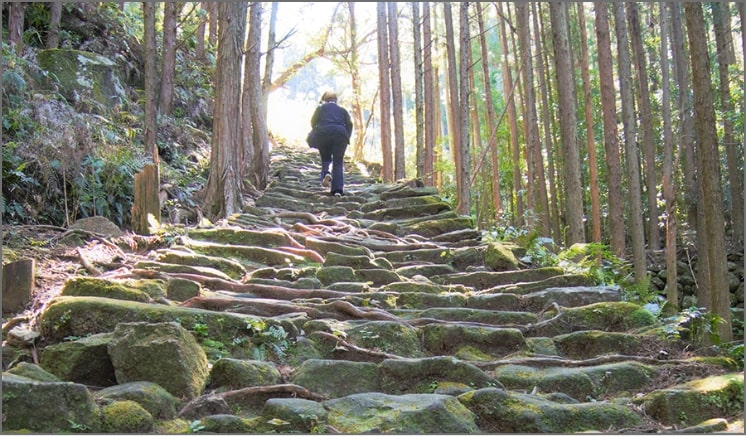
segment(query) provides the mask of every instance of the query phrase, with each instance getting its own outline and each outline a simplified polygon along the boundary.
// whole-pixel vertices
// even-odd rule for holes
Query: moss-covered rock
[[[533,395],[529,395],[492,388],[487,388],[464,393],[457,398],[477,416],[477,423],[481,433],[558,433],[563,434],[590,431],[607,432],[625,428],[633,428],[641,423],[642,419],[627,406],[604,402],[561,404]]]
[[[159,250],[154,256],[156,261],[162,263],[178,264],[185,265],[207,267],[217,269],[233,279],[241,279],[247,272],[245,267],[239,263],[229,258],[203,255],[185,250],[169,249],[164,250]]]
[[[115,280],[103,279],[95,277],[85,277],[79,276],[67,280],[61,292],[62,296],[90,296],[144,302],[149,302],[156,298],[165,296],[166,292],[167,283],[161,280],[135,280],[131,279],[121,280]]]
[[[159,420],[170,420],[176,417],[179,400],[159,385],[155,383],[146,381],[135,381],[111,386],[92,393],[97,402],[106,404],[116,401],[121,401],[126,400],[135,401],[148,411],[153,418]]]
[[[262,433],[271,433],[275,432],[282,433],[323,433],[324,427],[327,417],[327,411],[322,404],[314,401],[298,398],[272,398],[266,401],[266,402],[259,418],[261,425],[257,430]]]
[[[137,402],[129,400],[123,400],[121,401],[115,401],[102,407],[102,414],[103,420],[102,431],[108,433],[148,433],[152,431],[154,422],[152,415]]]
[[[2,428],[4,432],[13,431],[27,431],[39,433],[96,432],[101,431],[101,414],[90,393],[84,385],[70,382],[42,382],[8,373],[2,373],[2,399],[3,419]]]
[[[76,340],[49,345],[40,352],[40,365],[65,381],[71,381],[92,386],[105,387],[117,384],[113,366],[107,350],[108,345],[111,339],[111,334],[103,333],[84,337]]]
[[[311,359],[303,362],[291,379],[293,383],[303,386],[311,391],[325,396],[329,398],[335,398],[356,393],[375,391],[380,390],[380,378],[377,365],[373,363],[336,360],[329,360]]]
[[[17,365],[9,369],[6,373],[19,376],[42,382],[61,382],[62,380],[55,375],[47,371],[37,364],[26,362],[19,362]]]
[[[672,425],[690,425],[697,424],[709,419],[723,417],[738,413],[743,413],[744,401],[744,373],[740,372],[694,380],[665,389],[654,391],[635,401],[635,403],[643,405],[648,415],[665,424]]]
[[[108,345],[108,351],[115,370],[117,382],[121,384],[136,381],[150,381],[158,384],[175,396],[191,399],[201,394],[209,375],[207,356],[191,334],[176,322],[167,323],[122,323],[118,324]]]
[[[110,108],[125,102],[127,98],[126,93],[117,75],[115,62],[105,57],[95,53],[77,50],[59,49],[42,49],[37,52],[37,56],[40,67],[56,77],[60,93],[69,101],[77,101],[76,96],[83,96],[98,104],[91,109],[96,112],[101,113],[107,112],[103,108]]]
[[[328,411],[327,420],[330,425],[342,433],[354,434],[369,433],[392,433],[415,434],[448,433],[462,434],[479,432],[474,415],[455,398],[449,395],[427,394],[391,395],[379,393],[354,394],[353,395],[326,401],[324,405]]]
[[[386,321],[372,321],[354,325],[344,331],[347,335],[347,340],[361,347],[369,349],[393,354],[398,356],[415,358],[424,356],[420,344],[419,331],[416,329],[403,323]]]
[[[525,339],[520,330],[513,328],[505,328],[440,323],[426,325],[421,328],[423,340],[423,347],[430,353],[434,355],[444,355],[451,354],[465,346],[470,346],[486,354],[496,357],[503,357],[511,353],[524,349],[526,345]]]
[[[431,393],[442,382],[455,382],[469,385],[478,388],[495,385],[495,380],[485,372],[475,366],[452,357],[442,356],[417,359],[387,359],[379,364],[381,379],[381,391],[392,394]]]
[[[238,389],[245,387],[277,384],[281,382],[282,378],[275,364],[271,362],[252,360],[244,360],[229,358],[221,358],[214,363],[210,372],[210,387],[216,389],[220,388],[229,390]]]
[[[518,269],[518,261],[514,254],[508,247],[501,243],[495,242],[488,244],[484,252],[484,264],[494,271],[509,271]]]

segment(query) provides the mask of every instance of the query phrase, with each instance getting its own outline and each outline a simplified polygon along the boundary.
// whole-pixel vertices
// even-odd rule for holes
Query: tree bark
[[[205,15],[201,17],[197,28],[196,35],[195,55],[199,60],[203,62],[206,60],[205,52],[205,42],[207,27],[207,22],[209,18],[207,11],[208,6],[208,2],[200,2],[200,9],[205,11]]]
[[[15,49],[15,53],[20,56],[22,54],[24,47],[23,34],[26,3],[24,2],[8,2],[8,39],[9,45]]]
[[[661,46],[660,44],[661,63],[663,140],[664,150],[663,173],[663,189],[665,206],[664,213],[666,226],[665,230],[666,302],[667,313],[673,314],[678,312],[679,307],[678,296],[677,263],[677,226],[676,183],[677,179],[676,168],[674,164],[673,133],[671,122],[670,85],[668,54],[668,15],[664,2],[659,2],[659,9]]]
[[[405,165],[404,128],[402,90],[401,81],[401,66],[399,50],[398,11],[396,2],[386,2],[387,6],[388,24],[388,44],[390,63],[392,99],[392,110],[394,129],[394,180],[400,180],[406,178]]]
[[[207,217],[214,220],[226,217],[240,211],[242,206],[241,173],[239,153],[241,109],[240,98],[242,42],[244,38],[247,6],[245,2],[220,2],[217,6],[219,18],[219,35],[215,87],[215,101],[209,175],[204,193],[203,209]]]
[[[548,202],[538,126],[538,120],[536,110],[536,102],[534,85],[532,53],[530,40],[529,17],[528,4],[519,2],[516,6],[517,14],[517,25],[519,41],[519,54],[521,61],[521,66],[523,93],[525,115],[524,120],[525,135],[528,149],[527,157],[529,180],[528,190],[530,194],[529,206],[533,211],[533,222],[526,223],[533,228],[542,236],[550,236],[548,213]]]
[[[583,219],[584,211],[583,207],[577,127],[575,87],[573,74],[572,55],[569,42],[567,4],[563,2],[551,2],[549,6],[551,20],[557,84],[559,115],[563,154],[564,174],[565,217],[568,227],[566,245],[585,242]]]
[[[364,157],[363,151],[364,147],[363,112],[360,99],[362,94],[362,89],[360,73],[359,44],[357,33],[357,22],[355,12],[355,2],[347,2],[350,19],[350,60],[351,82],[353,96],[352,100],[351,113],[354,125],[358,127],[354,129],[353,161],[362,161]]]
[[[506,101],[506,106],[510,139],[510,144],[512,167],[512,199],[510,203],[513,217],[512,221],[514,226],[519,226],[523,223],[524,209],[524,199],[520,166],[519,132],[517,121],[517,112],[515,102],[515,98],[512,91],[514,87],[512,76],[510,69],[509,54],[510,53],[507,34],[507,29],[510,24],[503,13],[502,2],[496,2],[497,15],[503,18],[499,20],[500,30],[501,49],[503,56],[503,60],[501,69],[502,79],[502,88]]]
[[[491,173],[491,199],[493,207],[492,221],[498,222],[502,213],[502,204],[500,188],[500,177],[497,135],[498,126],[495,111],[495,107],[492,96],[492,90],[489,63],[489,57],[484,20],[484,13],[481,2],[475,2],[479,33],[479,42],[481,53],[481,62],[484,87],[485,103],[487,115],[487,130],[489,134],[487,145],[490,152],[492,172]]]
[[[469,2],[460,2],[459,31],[460,42],[459,47],[459,88],[458,100],[460,125],[458,130],[459,134],[459,140],[456,146],[459,168],[457,172],[461,174],[460,180],[458,184],[458,203],[455,211],[462,215],[471,215],[471,190],[470,145],[470,123],[469,119],[470,113],[470,96],[469,78],[471,69],[469,60],[471,51],[468,18],[468,10]]]
[[[560,241],[563,234],[560,230],[560,222],[559,203],[562,199],[557,192],[558,181],[556,176],[555,161],[562,161],[556,158],[555,147],[555,136],[553,132],[552,122],[553,118],[550,114],[551,106],[549,102],[549,95],[553,95],[553,88],[550,73],[549,62],[551,47],[545,38],[544,19],[542,15],[536,11],[537,3],[532,3],[535,38],[537,47],[542,47],[540,51],[542,55],[537,58],[537,72],[541,97],[542,126],[544,131],[544,147],[547,158],[547,179],[549,187],[549,223],[550,233],[555,240]]]
[[[384,183],[389,183],[394,181],[394,171],[392,159],[391,130],[391,125],[390,64],[389,59],[386,2],[377,2],[378,54],[380,99],[380,118],[382,161],[382,174]]]
[[[264,109],[260,67],[261,51],[262,2],[251,2],[249,9],[249,21],[248,38],[246,54],[246,76],[248,80],[244,84],[244,88],[248,87],[249,108],[251,119],[252,140],[254,149],[251,170],[252,181],[253,186],[260,190],[264,190],[268,183],[270,160],[269,141],[266,118],[266,113]],[[244,96],[248,95],[244,91]]]
[[[739,147],[735,139],[733,117],[735,110],[730,90],[729,66],[735,63],[735,56],[733,52],[733,42],[730,27],[730,20],[729,3],[711,2],[715,31],[719,81],[722,128],[723,130],[722,143],[726,153],[727,175],[730,202],[728,209],[730,217],[732,233],[737,242],[743,243],[744,239],[744,187],[739,169],[743,167],[743,156],[744,150]]]
[[[596,23],[595,21],[598,51],[599,76],[604,136],[604,143],[606,170],[606,183],[608,191],[609,229],[611,251],[618,257],[624,256],[625,250],[624,208],[622,192],[622,174],[618,130],[616,116],[616,100],[614,84],[607,3],[603,2],[594,2]]]
[[[461,201],[458,197],[458,191],[462,183],[463,174],[461,170],[460,156],[457,144],[461,137],[460,133],[459,118],[459,97],[458,93],[459,87],[456,56],[455,49],[455,32],[453,26],[453,22],[451,6],[450,2],[443,2],[444,14],[444,20],[446,31],[446,61],[447,75],[446,80],[448,85],[447,114],[449,139],[448,143],[452,160],[454,164],[455,180],[456,200]]]
[[[424,40],[423,53],[423,62],[424,106],[425,112],[424,157],[423,168],[424,180],[425,186],[435,186],[435,181],[434,174],[435,146],[438,129],[438,108],[435,104],[439,104],[438,92],[438,88],[434,81],[434,68],[432,60],[433,42],[431,26],[430,2],[423,2],[423,36]]]
[[[59,36],[60,24],[62,9],[62,2],[51,2],[50,7],[49,28],[47,36],[46,48],[50,49],[59,48]]]
[[[411,2],[413,39],[414,80],[415,108],[415,148],[416,178],[424,180],[425,153],[424,144],[425,130],[424,88],[424,79],[422,46],[421,25],[419,6],[419,2]]]
[[[580,35],[581,57],[580,64],[583,83],[585,117],[586,125],[586,144],[588,152],[588,163],[590,182],[591,215],[592,229],[592,242],[601,243],[601,228],[599,190],[598,167],[596,155],[593,112],[593,103],[592,99],[589,67],[588,44],[588,38],[586,30],[586,23],[584,9],[586,5],[582,2],[577,2],[578,16],[578,23],[580,30]]]
[[[701,189],[708,204],[703,215],[704,222],[698,224],[698,234],[706,232],[708,263],[698,265],[705,270],[709,280],[706,285],[711,300],[699,302],[723,319],[724,323],[719,323],[717,327],[720,341],[727,342],[733,340],[729,295],[727,263],[720,177],[719,158],[714,104],[711,86],[711,78],[704,20],[701,3],[685,3],[684,7],[687,31],[690,49],[694,98],[695,127],[699,145],[698,160],[701,176]]]
[[[637,136],[634,115],[631,78],[632,78],[624,4],[620,2],[613,5],[615,9],[615,27],[618,44],[618,62],[624,136],[624,144],[628,187],[627,198],[629,206],[628,215],[629,234],[632,241],[632,257],[635,283],[641,284],[647,275],[647,263],[645,255],[644,230],[641,202],[640,172],[639,165],[639,151],[635,141]]]
[[[173,109],[174,87],[174,79],[176,64],[176,46],[177,26],[180,3],[174,2],[164,2],[163,31],[163,50],[159,100],[159,113],[163,115],[170,115]]]
[[[649,249],[657,251],[660,247],[660,233],[658,227],[657,186],[655,166],[656,165],[654,139],[653,120],[650,98],[650,93],[647,75],[647,65],[642,40],[642,31],[639,21],[639,12],[636,2],[626,2],[626,9],[628,21],[630,40],[633,56],[633,63],[635,67],[637,87],[637,95],[639,103],[639,117],[642,130],[642,145],[645,179],[645,190],[647,194],[647,222],[648,244]]]

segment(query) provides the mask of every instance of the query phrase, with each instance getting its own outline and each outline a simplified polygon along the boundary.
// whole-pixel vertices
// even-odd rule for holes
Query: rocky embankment
[[[410,183],[376,184],[359,167],[347,167],[347,196],[333,199],[318,183],[316,153],[281,147],[273,151],[271,184],[253,206],[219,224],[183,227],[164,235],[157,249],[142,251],[127,245],[126,237],[110,240],[123,267],[95,266],[102,271],[70,278],[29,328],[8,329],[3,349],[3,431],[127,433],[517,433],[728,431],[743,425],[743,370],[726,356],[702,356],[689,344],[667,339],[660,321],[640,306],[624,301],[617,287],[597,286],[584,276],[568,274],[557,268],[523,268],[514,258],[520,249],[483,241],[470,218],[457,215],[434,189]]]

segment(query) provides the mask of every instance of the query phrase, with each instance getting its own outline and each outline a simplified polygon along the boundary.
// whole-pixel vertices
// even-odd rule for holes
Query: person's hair
[[[322,96],[321,101],[324,102],[335,102],[337,101],[337,97],[335,93],[331,91],[326,91]]]

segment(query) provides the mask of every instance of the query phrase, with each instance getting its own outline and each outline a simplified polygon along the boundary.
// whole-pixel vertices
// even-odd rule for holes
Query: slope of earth
[[[659,321],[639,306],[622,300],[620,288],[595,285],[589,278],[553,268],[524,268],[514,259],[521,249],[483,241],[470,218],[457,215],[435,190],[412,182],[376,184],[363,168],[347,164],[345,197],[333,198],[319,184],[316,151],[279,146],[273,150],[271,184],[246,210],[219,223],[168,227],[154,237],[108,236],[98,231],[36,227],[8,229],[4,238],[14,256],[36,258],[37,271],[34,299],[24,312],[6,315],[3,326],[3,430],[40,432],[241,433],[424,433],[743,432],[743,371],[726,357],[703,355],[689,344],[666,339]],[[52,248],[33,248],[46,238]]]

